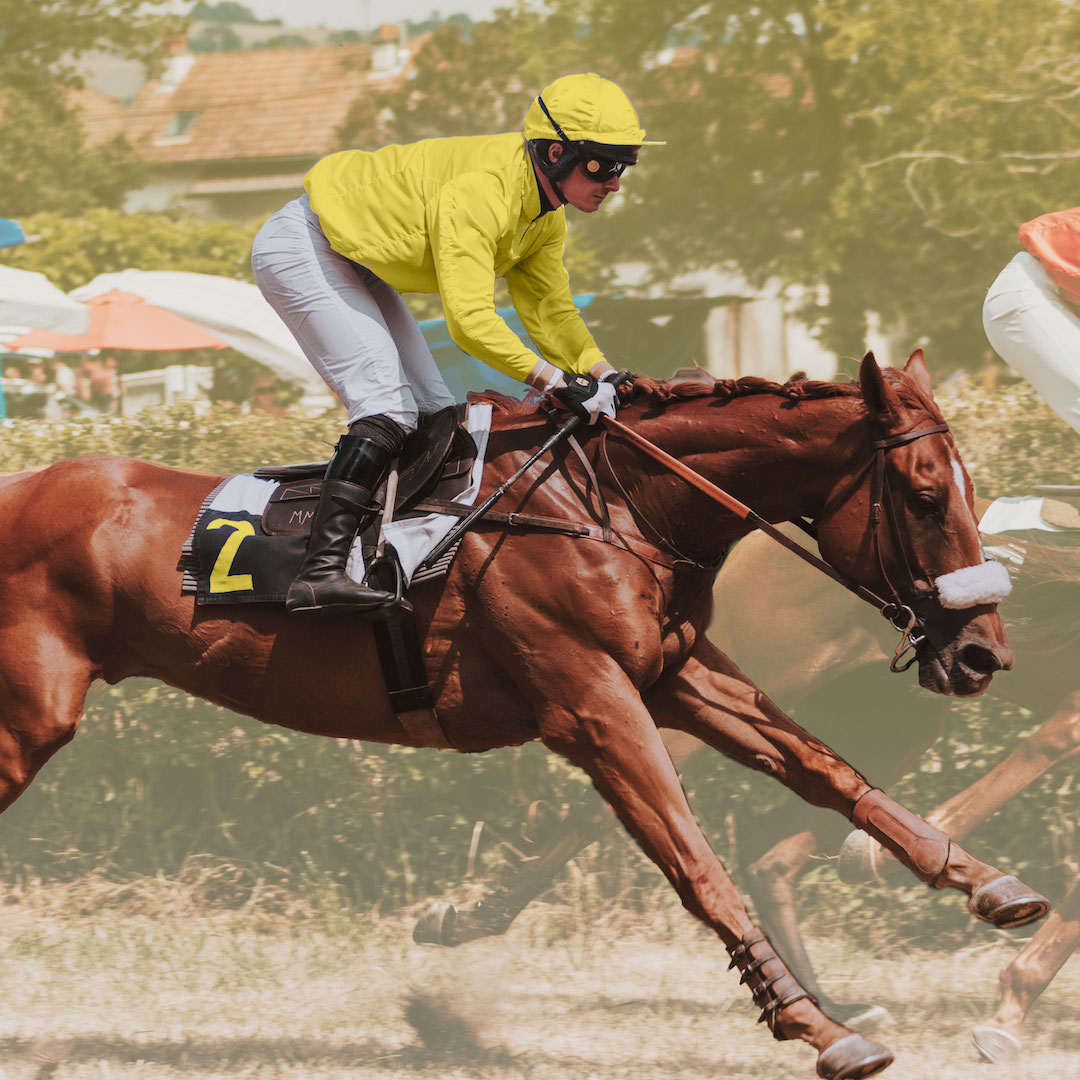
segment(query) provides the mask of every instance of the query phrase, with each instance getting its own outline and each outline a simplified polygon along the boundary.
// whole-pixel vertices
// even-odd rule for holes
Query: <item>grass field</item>
[[[534,904],[507,936],[447,951],[411,943],[411,917],[378,918],[331,910],[318,914],[274,896],[235,911],[211,911],[192,888],[158,880],[121,888],[99,883],[30,892],[3,905],[4,1008],[0,1020],[0,1066],[4,1080],[243,1078],[254,1080],[395,1080],[399,1078],[521,1080],[784,1080],[814,1077],[814,1053],[800,1044],[776,1043],[759,1026],[719,944],[678,909],[659,909],[652,917],[611,916],[590,929],[561,906]],[[831,940],[810,943],[837,998],[875,1001],[889,1008],[895,1021],[877,1034],[898,1058],[886,1075],[901,1080],[1080,1079],[1080,960],[1070,961],[1030,1018],[1023,1058],[1014,1067],[979,1065],[968,1032],[993,1006],[998,972],[1024,938],[987,931],[985,942],[953,953],[895,948],[877,960]]]

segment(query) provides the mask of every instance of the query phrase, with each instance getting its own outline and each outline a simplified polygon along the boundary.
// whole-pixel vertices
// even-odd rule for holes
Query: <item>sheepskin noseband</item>
[[[965,567],[938,577],[935,582],[939,600],[943,607],[951,609],[962,609],[984,604],[998,603],[1006,599],[1011,591],[1011,582],[1006,567],[990,557],[986,557],[980,565]]]

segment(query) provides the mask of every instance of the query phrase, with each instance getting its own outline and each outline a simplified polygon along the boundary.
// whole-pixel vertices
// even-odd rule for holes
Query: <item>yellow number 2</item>
[[[249,521],[218,518],[207,524],[206,529],[216,529],[224,526],[231,527],[234,531],[225,542],[217,558],[210,577],[209,590],[212,593],[253,590],[253,580],[250,574],[230,574],[231,567],[241,543],[246,537],[255,535],[254,525]]]

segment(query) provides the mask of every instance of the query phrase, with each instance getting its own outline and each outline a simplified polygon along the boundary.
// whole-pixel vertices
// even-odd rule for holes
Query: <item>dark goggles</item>
[[[628,163],[623,161],[615,161],[589,157],[580,157],[583,172],[590,181],[603,183],[622,175],[627,167]]]

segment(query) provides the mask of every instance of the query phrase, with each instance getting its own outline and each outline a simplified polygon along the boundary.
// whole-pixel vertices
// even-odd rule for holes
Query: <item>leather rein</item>
[[[885,568],[879,538],[883,516],[888,525],[893,544],[900,554],[913,604],[932,598],[937,591],[932,585],[919,585],[912,568],[912,561],[904,544],[890,495],[884,455],[890,450],[933,434],[943,434],[950,428],[944,423],[876,440],[871,445],[873,455],[828,502],[812,523],[797,517],[792,522],[816,540],[820,522],[837,511],[860,487],[867,472],[871,472],[870,529],[879,570],[892,595],[891,599],[885,600],[791,539],[749,507],[617,419],[604,417],[602,421],[608,431],[620,435],[713,500],[734,513],[752,527],[761,531],[877,609],[902,636],[890,664],[890,671],[905,672],[917,659],[916,649],[924,639],[923,624],[911,605],[903,601]],[[605,451],[604,457],[608,470],[625,496],[625,489],[615,475]],[[637,511],[654,535],[663,535]],[[913,655],[901,666],[900,662],[909,649]],[[665,537],[665,544],[680,553]]]

